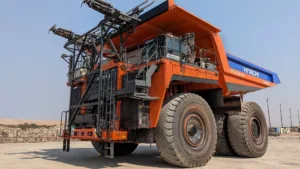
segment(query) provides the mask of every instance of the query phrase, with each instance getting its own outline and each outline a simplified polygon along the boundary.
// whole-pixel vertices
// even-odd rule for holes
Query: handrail
[[[69,113],[69,111],[64,111],[61,113],[61,117],[60,128],[60,134],[62,134],[62,126],[63,116],[65,113],[65,119],[64,126],[64,130],[66,130],[67,124],[66,125],[67,121],[67,113]]]
[[[136,65],[141,65],[145,60],[148,61],[150,61],[148,60],[150,59],[146,60],[146,56],[150,55],[149,54],[149,52],[155,45],[156,47],[156,43],[154,43],[149,47],[143,47],[145,48],[141,51],[138,56],[141,56],[142,57],[141,61]],[[142,53],[144,50],[145,49],[149,49],[146,51],[146,53],[143,57]],[[155,54],[157,52],[156,50]]]

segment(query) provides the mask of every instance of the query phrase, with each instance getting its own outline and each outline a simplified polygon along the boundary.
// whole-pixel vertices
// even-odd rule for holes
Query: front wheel
[[[183,167],[200,167],[206,165],[213,155],[215,151],[217,139],[217,132],[216,125],[213,113],[207,102],[201,97],[195,94],[186,93],[174,96],[170,100],[166,102],[161,111],[159,121],[155,133],[155,137],[157,146],[162,158],[167,162],[172,165]]]

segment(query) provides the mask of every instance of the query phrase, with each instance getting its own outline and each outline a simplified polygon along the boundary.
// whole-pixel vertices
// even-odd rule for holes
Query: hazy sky
[[[101,15],[85,6],[80,8],[82,0],[28,0],[24,1],[16,0],[11,0],[0,3],[0,47],[1,51],[0,70],[1,81],[0,86],[0,118],[14,118],[50,120],[59,119],[61,111],[68,109],[69,97],[69,90],[66,86],[68,65],[59,56],[66,51],[62,48],[66,40],[47,33],[49,28],[55,24],[64,28],[71,29],[77,33],[83,33],[94,26],[102,19]],[[266,98],[270,97],[270,108],[273,125],[280,126],[279,104],[283,103],[284,122],[285,126],[290,126],[288,108],[292,107],[294,124],[298,123],[297,111],[300,107],[299,103],[299,90],[300,78],[299,74],[300,64],[299,50],[300,46],[300,21],[300,0],[295,0],[192,0],[176,0],[179,5],[216,26],[222,30],[221,34],[227,51],[270,70],[277,72],[282,82],[279,86],[247,95],[246,99],[258,102],[266,112]],[[126,10],[142,1],[140,0],[107,0],[122,10]]]

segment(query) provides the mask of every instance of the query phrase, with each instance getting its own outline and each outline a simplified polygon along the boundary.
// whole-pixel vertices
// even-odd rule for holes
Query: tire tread
[[[218,137],[216,149],[216,153],[219,155],[226,156],[232,156],[236,155],[230,143],[228,136],[227,118],[227,114],[217,114],[215,115],[218,132]]]
[[[158,126],[164,126],[163,130],[165,131],[161,132],[156,132],[155,136],[157,147],[161,154],[161,157],[168,163],[172,165],[183,167],[198,167],[203,166],[208,163],[208,162],[212,157],[215,151],[215,145],[213,151],[208,155],[205,161],[199,162],[191,162],[187,160],[177,147],[178,147],[176,142],[174,139],[174,134],[172,129],[174,129],[175,121],[176,108],[186,99],[197,98],[195,99],[200,99],[202,103],[206,103],[200,106],[204,106],[212,112],[209,106],[206,102],[203,98],[195,94],[187,93],[183,93],[185,94],[180,94],[176,95],[169,99],[169,101],[166,101],[161,111],[160,115],[160,119],[158,123]],[[212,144],[216,144],[217,140],[217,136],[216,138]],[[216,125],[214,122],[215,127],[216,129]],[[169,134],[164,134],[167,133]]]
[[[234,150],[239,156],[253,158],[261,157],[264,153],[260,154],[254,151],[250,144],[250,143],[247,136],[247,131],[248,133],[246,126],[248,121],[247,120],[247,114],[251,106],[257,106],[259,107],[256,103],[252,102],[243,102],[242,105],[242,111],[239,113],[229,113],[228,122],[228,134],[231,145]],[[268,145],[268,141],[266,141],[266,148]]]

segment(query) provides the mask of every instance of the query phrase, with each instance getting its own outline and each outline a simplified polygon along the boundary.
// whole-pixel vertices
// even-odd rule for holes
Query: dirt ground
[[[63,153],[61,149],[63,143],[47,143],[25,144],[0,144],[0,169],[58,169],[62,168],[67,169],[75,169],[84,168],[88,169],[111,168],[121,169],[126,168],[174,168],[159,158],[159,153],[154,145],[151,149],[149,145],[140,145],[136,151],[131,156],[109,159],[98,156],[97,152],[94,150],[89,142],[75,142],[71,144],[72,148],[70,153]],[[290,136],[286,137],[270,138],[268,151],[264,157],[257,159],[247,159],[236,157],[226,157],[216,156],[202,169],[280,169],[284,168],[291,169],[300,169],[300,141],[299,136]]]

